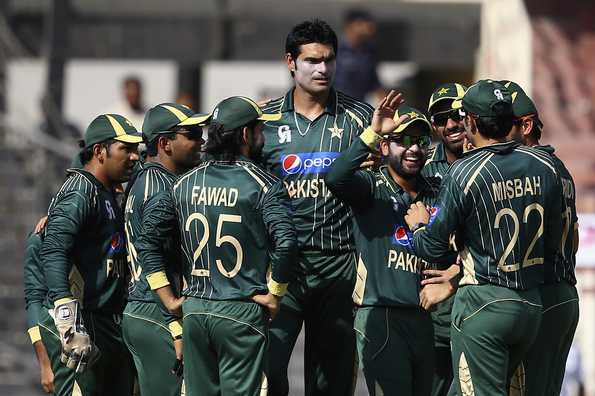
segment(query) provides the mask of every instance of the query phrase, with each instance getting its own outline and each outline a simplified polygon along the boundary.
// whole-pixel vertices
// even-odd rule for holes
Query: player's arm
[[[281,181],[279,181],[269,187],[268,191],[262,195],[259,205],[263,220],[269,239],[270,246],[271,274],[268,284],[269,293],[265,295],[259,295],[253,296],[254,301],[268,308],[272,319],[279,310],[279,302],[286,292],[288,285],[295,271],[294,267],[296,262],[297,248],[297,236],[290,210],[291,205],[288,194]]]
[[[416,255],[430,262],[437,262],[452,253],[450,244],[451,238],[455,231],[460,228],[462,222],[466,217],[466,212],[464,202],[464,194],[460,187],[448,173],[444,179],[437,202],[437,207],[439,211],[431,225],[428,225],[429,219],[429,214],[426,208],[419,202],[411,206],[405,219],[410,229],[414,230],[413,236],[414,244],[413,244]]]
[[[24,289],[27,317],[28,331],[40,368],[40,380],[45,392],[50,393],[54,391],[53,381],[54,377],[47,351],[42,341],[39,326],[39,314],[43,308],[42,304],[47,294],[47,288],[44,283],[40,257],[39,255],[42,241],[40,234],[32,233],[28,238],[26,242],[24,269]]]
[[[54,304],[54,321],[60,336],[62,347],[61,361],[69,368],[73,369],[77,372],[81,372],[98,357],[98,351],[86,330],[83,322],[80,304],[72,295],[69,289],[69,275],[72,265],[70,257],[77,235],[90,216],[94,209],[90,197],[80,191],[68,191],[56,202],[49,216],[44,239],[41,250],[42,263],[45,273],[45,278],[48,289],[49,298]]]
[[[166,274],[166,258],[162,249],[168,237],[177,231],[176,226],[176,212],[171,190],[165,190],[154,195],[150,207],[145,208],[142,223],[143,232],[140,233],[136,243],[136,247],[140,262],[144,264],[144,273],[151,289],[155,291],[161,301],[170,312],[176,314],[180,314],[180,309],[183,299],[176,297]]]
[[[325,177],[325,183],[329,189],[337,198],[355,208],[360,207],[364,208],[368,206],[373,193],[374,185],[374,178],[370,172],[361,170],[360,167],[367,159],[370,154],[375,152],[382,137],[370,129],[366,129],[360,136],[356,137],[350,147],[339,156],[333,163]]]

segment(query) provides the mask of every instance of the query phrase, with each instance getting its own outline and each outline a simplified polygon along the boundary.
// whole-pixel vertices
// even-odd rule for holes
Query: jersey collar
[[[408,193],[404,191],[402,187],[395,182],[392,178],[388,170],[388,165],[382,165],[379,170],[383,178],[388,185],[389,189],[390,189],[396,194],[400,196],[405,203],[409,203],[420,200],[424,197],[428,195],[428,193],[434,194],[434,195],[438,193],[438,186],[434,186],[424,177],[420,173],[418,176],[418,182],[420,187],[419,192],[415,200],[411,199]]]
[[[471,150],[464,153],[462,157],[470,156],[479,152],[485,151],[490,152],[497,154],[507,154],[511,152],[515,149],[521,144],[513,141],[508,142],[498,143]]]
[[[438,142],[434,147],[434,149],[431,156],[426,162],[426,164],[432,162],[447,162],[447,158],[446,156],[444,144],[442,142]]]
[[[325,108],[325,112],[332,115],[336,115],[337,111],[338,104],[338,100],[335,89],[331,88],[327,102]],[[286,94],[283,101],[283,104],[280,111],[283,112],[291,112],[295,111],[294,107],[294,103],[293,96],[295,88],[291,88]]]

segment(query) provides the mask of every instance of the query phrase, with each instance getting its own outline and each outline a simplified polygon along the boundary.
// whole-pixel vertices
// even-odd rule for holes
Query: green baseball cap
[[[439,102],[448,99],[453,100],[460,99],[464,94],[467,88],[463,85],[458,83],[446,83],[437,87],[432,94],[429,101],[428,108],[428,112],[431,112],[434,105]]]
[[[134,144],[142,142],[142,136],[136,129],[128,119],[120,115],[114,114],[103,114],[96,117],[87,128],[84,137],[85,148],[91,147],[95,144],[111,139],[127,143],[134,143]]]
[[[510,92],[504,85],[497,81],[486,79],[488,80],[481,80],[469,87],[461,99],[453,101],[452,108],[458,109],[462,107],[467,112],[480,117],[495,117],[507,115],[513,115],[512,104],[512,97]]]
[[[537,109],[533,101],[517,83],[507,80],[503,80],[499,82],[504,85],[511,93],[513,113],[515,118],[520,118],[529,115],[534,115],[534,119],[538,127],[542,129],[543,124],[539,118]]]
[[[270,121],[274,121],[278,120],[282,117],[282,113],[263,113],[257,103],[247,97],[235,96],[226,99],[218,103],[211,114],[210,121],[218,123],[223,125],[226,132],[246,125],[255,120]]]
[[[162,103],[150,109],[145,115],[142,128],[143,137],[146,142],[150,142],[156,138],[159,134],[169,133],[171,128],[175,126],[198,126],[206,124],[210,116],[209,114],[195,114],[189,107],[175,103]]]
[[[432,128],[430,122],[424,114],[418,110],[412,107],[405,105],[401,105],[395,113],[394,120],[397,121],[401,116],[406,115],[409,117],[402,123],[391,133],[388,135],[393,135],[403,133],[407,127],[414,123],[420,123],[426,126],[428,128],[425,128],[427,135],[430,135]]]

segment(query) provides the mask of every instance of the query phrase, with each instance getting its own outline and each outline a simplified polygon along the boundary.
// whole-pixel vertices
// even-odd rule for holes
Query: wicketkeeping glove
[[[54,312],[54,318],[55,324],[60,336],[62,348],[61,360],[68,368],[73,369],[78,373],[83,372],[87,366],[91,366],[99,357],[100,354],[98,349],[94,344],[84,326],[78,301],[74,299],[64,299],[57,302]]]

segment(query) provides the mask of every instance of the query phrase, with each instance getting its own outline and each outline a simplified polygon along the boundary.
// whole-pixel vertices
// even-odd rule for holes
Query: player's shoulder
[[[93,196],[98,194],[98,181],[89,173],[80,169],[69,169],[66,178],[57,194],[57,196],[76,191],[86,195]]]
[[[348,115],[357,122],[361,125],[368,124],[373,114],[374,110],[373,106],[367,103],[357,99],[344,93],[340,91],[336,91],[338,106],[343,108]]]
[[[242,169],[246,173],[247,177],[253,181],[257,185],[264,189],[268,190],[272,186],[282,181],[277,177],[257,164],[251,161],[241,161],[236,161],[235,164]]]
[[[525,146],[519,146],[514,149],[515,154],[516,154],[530,165],[528,169],[536,170],[533,166],[537,167],[537,169],[541,168],[547,171],[551,171],[554,175],[559,175],[554,160],[550,154],[542,150],[533,147]]]
[[[178,191],[181,186],[186,184],[195,177],[198,173],[202,172],[212,164],[214,160],[207,160],[183,174],[178,177],[173,183],[171,187],[174,192]]]

